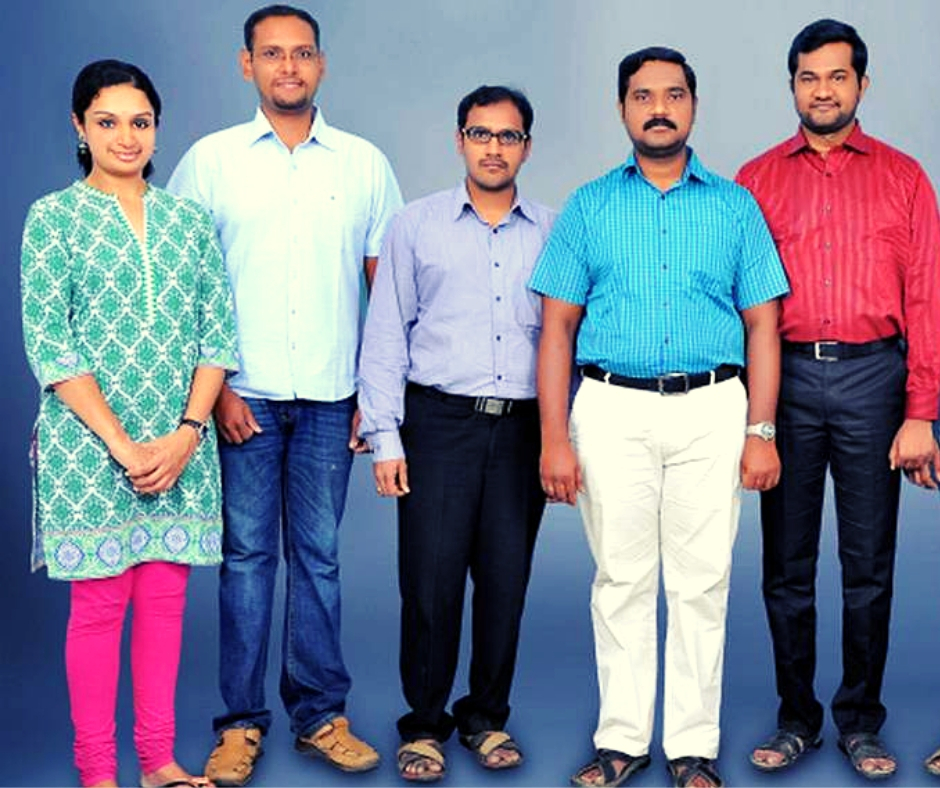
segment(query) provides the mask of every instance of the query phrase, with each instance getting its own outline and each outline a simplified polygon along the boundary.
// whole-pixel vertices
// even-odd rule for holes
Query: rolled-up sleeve
[[[24,228],[21,258],[21,291],[24,343],[28,361],[35,376],[43,388],[92,372],[92,366],[79,350],[71,324],[71,318],[74,311],[71,256],[62,232],[72,219],[60,211],[51,210],[40,201],[31,206]]]

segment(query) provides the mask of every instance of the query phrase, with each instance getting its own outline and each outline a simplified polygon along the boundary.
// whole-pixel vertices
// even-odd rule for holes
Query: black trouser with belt
[[[405,421],[401,430],[411,492],[398,500],[399,527],[398,562],[402,607],[400,667],[404,696],[411,710],[397,722],[403,741],[425,738],[447,740],[456,725],[462,735],[503,728],[509,713],[509,699],[521,619],[535,541],[545,502],[539,478],[540,434],[536,400],[513,401],[507,412],[502,400],[452,396],[409,383],[406,393]],[[472,611],[472,651],[468,694],[453,704],[453,716],[446,711],[458,661],[462,613],[468,572],[473,584]]]
[[[826,471],[830,471],[834,485],[843,602],[842,629],[843,678],[832,702],[832,714],[840,733],[878,732],[887,714],[880,697],[888,644],[901,473],[889,469],[888,452],[904,417],[906,366],[902,343],[892,338],[862,345],[817,343],[783,344],[781,385],[777,418],[777,443],[783,469],[779,485],[761,496],[763,543],[763,591],[773,642],[779,700],[778,726],[805,735],[816,735],[823,723],[823,710],[815,695],[816,633],[815,584]]]

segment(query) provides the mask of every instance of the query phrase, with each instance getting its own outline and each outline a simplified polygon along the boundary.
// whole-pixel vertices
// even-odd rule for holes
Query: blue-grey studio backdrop
[[[331,123],[370,138],[389,155],[407,200],[454,184],[463,172],[453,149],[454,112],[458,98],[482,82],[507,82],[526,89],[535,107],[534,150],[520,181],[527,195],[559,208],[569,190],[620,162],[628,147],[614,108],[616,63],[627,52],[653,43],[683,49],[699,74],[700,105],[693,143],[707,165],[730,178],[742,162],[795,130],[787,84],[784,56],[792,36],[806,23],[827,14],[853,22],[870,45],[872,84],[860,113],[866,129],[919,158],[937,186],[940,181],[940,103],[936,99],[936,42],[940,29],[940,4],[930,0],[656,0],[311,0],[305,5],[321,21],[329,68],[319,98]],[[26,447],[36,403],[36,387],[23,359],[18,302],[19,239],[29,202],[77,178],[69,116],[70,82],[85,62],[108,56],[133,61],[149,72],[165,100],[154,182],[162,186],[185,149],[200,135],[251,117],[256,97],[236,68],[242,21],[256,5],[250,0],[12,0],[3,3],[2,95],[0,325],[3,359],[0,508],[4,536],[0,559],[0,785],[75,785],[62,653],[68,588],[28,569],[30,495]],[[516,774],[486,775],[458,746],[451,746],[449,785],[560,785],[590,752],[596,697],[588,598],[592,567],[576,512],[556,507],[545,516],[523,630],[510,724],[529,758]],[[357,727],[384,755],[382,766],[370,775],[347,777],[296,754],[276,692],[276,670],[270,670],[269,697],[276,719],[255,782],[259,785],[394,785],[395,720],[402,708],[398,686],[394,506],[376,498],[369,480],[369,461],[359,458],[355,466],[342,533],[345,647],[354,682],[348,710]],[[929,785],[918,761],[940,740],[940,579],[940,497],[906,486],[903,497],[893,636],[884,692],[890,714],[884,733],[902,760],[896,784]],[[769,645],[759,591],[759,528],[754,494],[747,494],[743,509],[732,585],[724,698],[722,764],[729,785],[860,785],[837,752],[828,720],[826,748],[788,774],[765,778],[748,765],[745,752],[774,725],[775,701]],[[215,570],[200,570],[191,583],[178,701],[179,759],[197,770],[211,745],[210,717],[218,711]],[[839,677],[839,602],[831,504],[827,509],[819,583],[819,692],[827,700]],[[133,784],[138,770],[132,749],[129,680],[124,674],[119,711],[122,784]],[[654,744],[654,765],[636,784],[666,785],[662,751]],[[455,691],[464,687],[465,662]]]

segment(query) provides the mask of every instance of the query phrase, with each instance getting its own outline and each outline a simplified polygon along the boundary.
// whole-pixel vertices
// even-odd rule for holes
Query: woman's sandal
[[[402,743],[397,752],[397,763],[400,776],[405,780],[417,782],[435,782],[443,778],[446,771],[445,759],[442,744],[432,739],[421,739]],[[440,769],[431,768],[435,763]]]
[[[632,776],[637,772],[649,766],[651,760],[649,755],[631,756],[619,751],[607,749],[597,749],[595,758],[576,772],[571,778],[572,785],[579,786],[621,786]],[[587,775],[592,771],[598,771],[602,778],[602,783],[587,779]]]
[[[497,770],[517,767],[522,764],[524,757],[522,752],[518,745],[506,731],[483,731],[476,734],[459,736],[462,745],[474,753],[478,762],[486,769]],[[500,752],[515,754],[515,759],[492,761],[491,756]]]

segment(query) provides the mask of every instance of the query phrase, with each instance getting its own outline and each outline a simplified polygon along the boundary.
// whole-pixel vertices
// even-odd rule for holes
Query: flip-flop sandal
[[[766,772],[773,772],[785,769],[792,765],[805,753],[811,749],[818,749],[822,743],[822,739],[818,734],[814,737],[806,737],[784,729],[780,729],[768,740],[756,747],[750,757],[750,762],[759,770]],[[756,751],[766,751],[773,752],[782,756],[782,760],[776,764],[763,763],[755,759]]]
[[[607,749],[597,749],[595,759],[578,770],[571,778],[572,785],[579,786],[620,786],[626,783],[634,774],[650,765],[651,760],[648,754],[640,756],[631,756],[619,751]],[[586,779],[586,775],[592,771],[600,771],[604,782],[598,783]],[[615,761],[619,761],[624,764],[618,768]]]
[[[440,780],[444,777],[446,770],[443,748],[441,744],[431,739],[422,739],[402,743],[397,752],[397,760],[399,775],[406,780],[416,782],[435,782]],[[414,771],[409,768],[423,763],[426,771]],[[436,764],[440,766],[440,771],[432,771],[427,769],[429,764]]]
[[[867,779],[873,780],[886,778],[896,773],[897,765],[896,758],[888,751],[883,743],[875,734],[864,732],[844,735],[839,738],[838,745],[839,749],[847,756],[856,772]],[[886,769],[880,768],[864,769],[864,761],[869,759],[887,759],[893,763],[893,767]]]
[[[519,767],[524,759],[523,753],[516,742],[504,731],[483,731],[476,734],[459,736],[462,745],[474,753],[478,762],[486,769],[497,770]],[[506,752],[516,753],[517,758],[511,761],[499,761],[494,763],[489,760],[489,756],[500,750]]]
[[[723,784],[714,760],[697,756],[685,756],[668,761],[667,767],[672,777],[675,788],[688,788],[696,777],[704,778],[712,788],[722,788]]]

